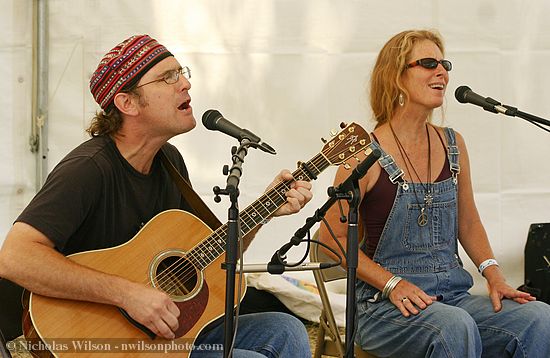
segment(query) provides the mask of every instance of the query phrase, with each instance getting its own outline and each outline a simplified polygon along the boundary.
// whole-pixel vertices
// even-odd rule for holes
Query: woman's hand
[[[504,276],[498,265],[492,265],[483,270],[482,274],[487,280],[487,284],[490,298],[495,312],[502,310],[502,304],[501,302],[503,298],[511,299],[521,304],[536,300],[536,298],[525,292],[520,291],[513,288],[506,283]]]
[[[415,315],[419,313],[418,308],[423,310],[424,309],[435,301],[437,301],[437,297],[428,295],[421,289],[415,285],[403,279],[402,279],[391,292],[388,299],[398,308],[405,317],[409,317],[411,313]]]
[[[528,303],[537,299],[529,294],[529,293],[517,290],[508,285],[505,281],[499,280],[495,282],[488,281],[488,289],[490,298],[495,312],[499,312],[502,308],[502,304],[501,302],[503,298],[511,299],[521,304]]]

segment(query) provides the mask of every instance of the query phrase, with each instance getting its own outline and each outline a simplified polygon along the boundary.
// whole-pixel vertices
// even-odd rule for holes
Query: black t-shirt
[[[135,170],[121,155],[112,139],[106,135],[90,139],[78,146],[59,163],[49,175],[44,185],[16,221],[27,223],[41,232],[54,242],[56,249],[65,255],[83,251],[112,247],[127,242],[153,217],[160,212],[169,209],[181,209],[192,212],[161,162],[159,154],[155,157],[150,173],[144,175]],[[168,143],[163,146],[164,152],[184,178],[188,180],[188,173],[183,159],[177,149]]]

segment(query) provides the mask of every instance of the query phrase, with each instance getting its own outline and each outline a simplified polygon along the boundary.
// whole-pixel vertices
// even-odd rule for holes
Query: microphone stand
[[[226,189],[221,189],[217,186],[213,188],[215,196],[214,200],[218,202],[222,201],[219,195],[228,195],[230,199],[231,205],[228,211],[228,235],[226,245],[226,261],[222,266],[226,271],[226,288],[225,305],[224,328],[224,357],[230,357],[234,331],[234,317],[233,313],[234,309],[235,293],[235,279],[237,260],[237,245],[240,238],[240,224],[238,204],[239,191],[238,186],[242,172],[242,164],[250,146],[255,147],[254,143],[246,138],[243,138],[238,149],[232,146],[232,156],[233,166],[228,170],[228,166],[224,166],[223,172],[227,177]]]
[[[506,105],[502,106],[506,108],[506,112],[504,114],[511,116],[516,116],[526,120],[530,122],[534,122],[550,127],[550,121],[530,114],[520,111],[517,108]]]
[[[346,262],[347,270],[346,293],[346,313],[345,318],[346,322],[345,341],[346,352],[344,357],[353,357],[353,339],[356,323],[355,317],[356,315],[356,272],[358,264],[358,210],[360,199],[359,178],[345,182],[337,188],[331,187],[328,191],[329,196],[338,199],[345,199],[349,202],[347,241],[346,246]]]
[[[518,117],[523,119],[531,123],[536,125],[541,128],[548,131],[549,130],[544,128],[537,125],[539,124],[550,127],[550,121],[527,113],[521,111],[514,107],[508,105],[502,104],[496,100],[495,100],[487,96],[486,101],[494,106],[494,113],[501,113],[513,117]]]

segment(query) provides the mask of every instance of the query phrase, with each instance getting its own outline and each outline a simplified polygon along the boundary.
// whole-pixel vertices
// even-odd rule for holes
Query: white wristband
[[[478,270],[481,273],[479,274],[483,274],[483,272],[486,268],[490,266],[497,265],[498,267],[498,262],[494,259],[488,259],[484,261],[479,265]]]

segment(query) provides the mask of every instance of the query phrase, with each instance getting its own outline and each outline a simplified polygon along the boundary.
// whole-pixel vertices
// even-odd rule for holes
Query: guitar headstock
[[[371,151],[367,147],[371,140],[367,132],[359,125],[353,122],[346,125],[343,123],[341,124],[342,130],[336,134],[332,134],[333,138],[325,144],[321,152],[332,165],[340,165],[353,156],[359,161],[357,154],[364,150],[366,155]],[[345,163],[346,170],[350,168],[349,164]]]

